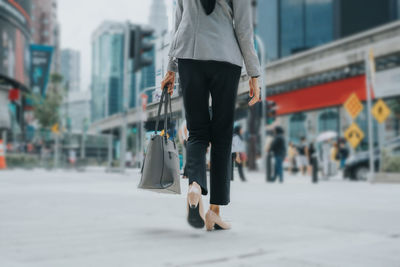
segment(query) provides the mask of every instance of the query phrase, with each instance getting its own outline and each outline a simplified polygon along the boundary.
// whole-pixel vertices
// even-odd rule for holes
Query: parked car
[[[343,174],[345,178],[348,178],[352,180],[366,180],[369,172],[369,161],[370,159],[368,151],[364,151],[355,154],[349,158],[346,162]],[[400,154],[400,138],[396,138],[385,143],[384,148],[388,149],[391,153],[396,154]],[[375,171],[379,170],[380,164],[380,159],[381,155],[379,149],[374,149],[374,155]]]

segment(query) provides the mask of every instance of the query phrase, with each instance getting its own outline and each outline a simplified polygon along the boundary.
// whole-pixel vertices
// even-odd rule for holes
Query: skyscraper
[[[162,31],[168,31],[168,19],[166,6],[164,0],[153,0],[152,3],[150,11],[149,22],[148,24],[155,30],[155,36],[158,37],[164,32]]]
[[[53,60],[51,68],[51,73],[60,73],[60,28],[57,17],[57,0],[31,0],[32,14],[32,25],[31,29],[32,35],[32,39],[33,43],[38,44],[48,45],[54,47],[54,51]]]
[[[61,51],[61,73],[63,77],[63,87],[68,89],[68,93],[73,92],[80,92],[80,53],[81,52],[69,49],[65,49]]]
[[[400,12],[400,1],[396,0],[287,0],[258,0],[257,15],[258,21],[256,31],[262,39],[266,47],[268,60],[274,60],[294,54],[351,35],[379,26],[399,18]]]
[[[23,105],[21,99],[23,96],[20,92],[29,88],[29,71],[30,67],[29,60],[29,44],[31,36],[30,32],[31,10],[31,3],[27,0],[20,0],[18,1],[0,1],[0,130],[5,129],[16,128],[18,124],[23,125]],[[11,98],[13,101],[9,103],[10,93],[11,88],[14,92]]]
[[[106,21],[102,23],[93,34],[92,39],[92,96],[91,113],[92,121],[99,120],[122,111],[124,67],[124,33],[125,25],[122,23]]]

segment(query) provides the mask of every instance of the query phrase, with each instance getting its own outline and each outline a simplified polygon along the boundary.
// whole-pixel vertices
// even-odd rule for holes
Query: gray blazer
[[[177,0],[175,23],[175,30],[169,54],[170,59],[168,67],[169,71],[177,72],[177,59],[213,60],[227,62],[242,67],[244,61],[248,76],[255,77],[260,75],[260,64],[254,46],[254,41],[251,8],[251,0],[218,0],[214,12],[207,17],[199,0]]]

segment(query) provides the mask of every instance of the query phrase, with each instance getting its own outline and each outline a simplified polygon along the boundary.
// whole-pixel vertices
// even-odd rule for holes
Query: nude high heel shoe
[[[212,231],[213,229],[218,230],[227,230],[231,229],[231,225],[229,223],[222,221],[221,217],[211,210],[208,210],[208,211],[205,217],[206,221],[206,227],[207,231]]]
[[[204,210],[202,202],[201,187],[195,182],[194,182],[190,185],[187,197],[188,207],[188,216],[187,218],[188,222],[192,227],[197,228],[203,228],[205,224],[204,219]]]

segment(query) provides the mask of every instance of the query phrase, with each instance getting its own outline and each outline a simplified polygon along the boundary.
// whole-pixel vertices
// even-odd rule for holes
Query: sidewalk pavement
[[[136,188],[140,178],[137,170],[131,170],[126,174],[108,174],[99,169],[83,173],[55,171],[51,172],[39,170],[29,171],[16,170],[0,172],[0,267],[37,267],[170,266],[324,266],[358,266],[366,267],[371,266],[400,267],[400,186],[346,181],[339,177],[316,184],[311,184],[311,177],[288,176],[283,184],[266,183],[264,173],[247,173],[249,181],[244,183],[237,180],[232,183],[230,205],[222,209],[222,216],[233,224],[233,229],[229,231],[210,232],[190,228],[185,221],[186,212],[185,195],[165,195],[142,191]],[[186,192],[188,186],[182,181],[182,192]]]

